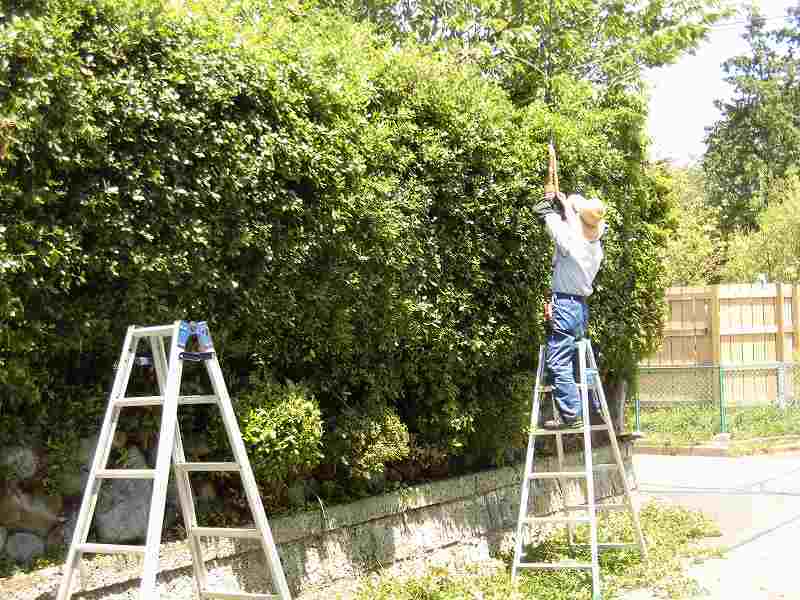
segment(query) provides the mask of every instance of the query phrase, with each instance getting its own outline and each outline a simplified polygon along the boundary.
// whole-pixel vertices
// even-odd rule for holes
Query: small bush
[[[255,378],[253,389],[239,397],[236,408],[242,433],[256,478],[261,482],[284,482],[310,472],[321,460],[321,443],[323,432],[321,413],[317,400],[305,385],[291,383],[281,384],[266,376],[261,375]]]
[[[371,406],[363,410],[347,409],[336,421],[336,426],[326,440],[326,447],[332,456],[337,457],[338,462],[344,466],[352,477],[366,479],[370,479],[374,474],[383,473],[386,462],[401,460],[409,456],[409,431],[396,413],[389,406]]]

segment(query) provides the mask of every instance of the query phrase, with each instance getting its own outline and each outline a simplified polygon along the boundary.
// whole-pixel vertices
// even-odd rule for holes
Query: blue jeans
[[[589,312],[585,300],[567,295],[555,294],[552,300],[552,308],[551,331],[548,337],[547,350],[547,365],[552,377],[554,396],[557,408],[563,421],[570,422],[582,416],[581,401],[576,384],[579,367],[576,342],[587,335]],[[590,392],[590,404],[597,408],[593,393]]]

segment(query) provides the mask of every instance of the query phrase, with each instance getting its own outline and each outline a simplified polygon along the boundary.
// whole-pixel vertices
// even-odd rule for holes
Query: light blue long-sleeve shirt
[[[602,245],[599,239],[595,241],[587,241],[583,235],[580,219],[571,206],[566,208],[566,221],[557,213],[545,215],[546,229],[556,245],[553,262],[552,291],[581,296],[589,296],[593,291],[593,282],[599,270],[603,255]],[[601,236],[605,229],[605,224],[602,225]]]

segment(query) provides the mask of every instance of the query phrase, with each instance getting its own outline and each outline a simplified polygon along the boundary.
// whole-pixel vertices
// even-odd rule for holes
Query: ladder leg
[[[558,433],[555,435],[558,463],[558,472],[565,472],[564,459],[564,455],[563,438],[562,434]],[[567,478],[561,478],[558,481],[561,488],[564,505],[566,507],[568,503],[568,497]],[[570,546],[574,545],[574,524],[570,522],[567,525],[567,539]],[[567,511],[567,516],[569,516]]]
[[[586,374],[587,341],[583,340],[578,342],[580,391],[584,420],[583,429],[587,500],[587,507],[589,518],[589,530],[591,553],[593,600],[600,600],[601,596],[599,569],[599,555],[597,531],[597,512],[595,502],[594,477],[592,450],[592,439],[588,395],[588,382]]]
[[[168,373],[166,377],[154,481],[147,528],[144,560],[140,588],[140,600],[151,600],[158,597],[156,582],[158,567],[160,543],[164,517],[168,483],[177,422],[178,399],[183,365],[179,357],[178,334],[180,321],[174,323],[174,330],[172,334]]]
[[[524,527],[528,509],[530,481],[529,475],[532,473],[534,461],[536,437],[534,432],[538,426],[542,380],[545,359],[544,346],[539,350],[539,359],[533,396],[529,438],[526,456],[526,460],[522,480],[520,498],[520,504],[515,541],[514,557],[512,567],[512,581],[516,580],[517,572],[522,559],[522,546]]]
[[[634,527],[639,545],[642,558],[647,561],[647,550],[646,541],[641,527],[638,510],[634,503],[631,490],[628,481],[625,467],[618,444],[609,409],[607,403],[602,384],[598,376],[595,381],[595,392],[598,396],[600,403],[603,418],[609,428],[608,432],[615,461],[617,465],[624,491],[626,500],[630,510]],[[587,343],[588,347],[589,364],[592,369],[597,370],[597,365],[591,345]]]
[[[198,589],[198,595],[203,590],[207,589],[207,571],[202,555],[202,550],[199,537],[191,535],[191,531],[198,526],[189,473],[174,469],[179,502],[183,522],[187,532],[187,541],[192,557],[195,579]],[[160,393],[164,395],[166,387],[166,376],[168,368],[163,340],[160,336],[150,338]],[[179,422],[176,422],[175,441],[173,455],[174,464],[181,464],[186,462],[180,429]]]
[[[235,460],[239,466],[243,486],[256,526],[260,533],[260,540],[271,574],[274,587],[280,600],[291,600],[291,596],[270,528],[242,438],[219,363],[215,354],[210,360],[204,361],[215,393],[218,397],[220,410]]]
[[[87,541],[102,480],[97,478],[97,471],[106,466],[110,453],[113,438],[119,416],[119,408],[114,404],[114,400],[123,396],[127,387],[135,357],[135,345],[133,339],[133,328],[129,326],[125,338],[109,400],[95,450],[85,491],[82,500],[72,540],[64,566],[63,576],[56,596],[57,600],[68,600],[72,593],[72,584],[75,571],[81,558],[78,547]]]
[[[203,559],[201,543],[199,537],[191,534],[192,530],[198,527],[193,494],[191,488],[190,478],[187,472],[175,469],[175,473],[178,496],[182,517],[187,533],[187,540],[193,560],[193,568],[199,594],[208,588],[208,578],[206,566]],[[173,456],[176,464],[180,464],[186,461],[179,427],[175,433],[175,446]]]

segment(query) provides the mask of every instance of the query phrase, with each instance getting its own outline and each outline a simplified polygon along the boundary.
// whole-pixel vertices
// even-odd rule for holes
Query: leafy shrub
[[[235,408],[254,473],[258,481],[270,483],[283,482],[309,472],[317,465],[322,457],[321,448],[323,429],[319,405],[311,391],[305,385],[292,383],[280,384],[262,374],[255,378],[253,388],[238,397]],[[218,444],[220,435],[224,436],[224,432],[217,432]]]
[[[407,427],[390,407],[373,405],[361,410],[347,409],[335,419],[335,425],[326,437],[325,445],[327,454],[337,460],[339,464],[343,465],[352,477],[370,479],[374,474],[383,473],[386,462],[400,460],[409,456],[409,433]]]

